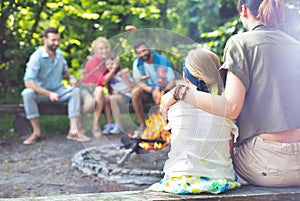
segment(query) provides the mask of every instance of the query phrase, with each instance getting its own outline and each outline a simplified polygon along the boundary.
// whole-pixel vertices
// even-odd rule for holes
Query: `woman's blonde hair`
[[[107,45],[109,48],[110,50],[110,44],[108,40],[104,37],[101,36],[97,38],[92,42],[91,49],[92,47],[92,52],[95,52],[95,48],[101,43],[103,43],[107,44]]]
[[[221,94],[223,89],[223,82],[219,73],[219,69],[221,65],[218,57],[216,54],[209,50],[201,48],[202,47],[197,47],[197,48],[190,50],[185,60],[185,65],[188,70],[194,77],[199,78],[202,80],[209,86],[216,84],[217,84],[218,90],[218,94]],[[210,88],[209,91],[211,90]]]

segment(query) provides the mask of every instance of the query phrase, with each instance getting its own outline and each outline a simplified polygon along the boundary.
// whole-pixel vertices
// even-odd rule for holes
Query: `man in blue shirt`
[[[87,141],[91,139],[78,131],[81,113],[81,107],[80,92],[78,88],[68,89],[62,86],[62,78],[68,78],[75,83],[76,79],[69,73],[66,61],[61,51],[57,49],[59,45],[60,36],[56,28],[49,28],[44,31],[43,38],[44,46],[38,49],[31,55],[26,67],[26,71],[24,77],[25,88],[21,94],[23,99],[26,116],[29,119],[33,129],[32,135],[22,142],[27,145],[36,143],[41,138],[41,132],[39,124],[39,118],[38,103],[47,101],[56,102],[56,101],[63,102],[68,101],[68,116],[70,119],[70,129],[67,138],[70,139],[80,141]]]
[[[144,114],[144,103],[147,98],[152,97],[153,101],[157,104],[159,103],[161,94],[163,94],[175,86],[175,74],[168,59],[155,51],[151,51],[151,48],[145,39],[140,39],[135,42],[134,49],[139,57],[134,61],[133,66],[133,77],[137,86],[133,89],[132,96],[132,101],[133,107],[138,119],[140,125],[136,132],[143,132],[145,127]]]

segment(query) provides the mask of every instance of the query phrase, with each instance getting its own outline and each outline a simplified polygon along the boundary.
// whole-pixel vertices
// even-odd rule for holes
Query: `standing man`
[[[139,57],[134,61],[133,66],[133,77],[137,86],[133,89],[132,96],[132,101],[133,107],[138,119],[140,125],[136,132],[141,133],[145,129],[144,112],[144,103],[147,98],[152,98],[155,103],[158,104],[160,100],[160,96],[175,86],[175,74],[168,59],[155,51],[151,51],[150,46],[145,39],[140,39],[135,42],[134,49]]]
[[[33,129],[32,135],[22,142],[27,145],[36,143],[41,137],[41,132],[39,124],[39,118],[38,103],[50,101],[53,102],[59,101],[60,102],[68,101],[68,116],[70,120],[70,129],[67,138],[70,139],[80,141],[87,141],[91,139],[78,131],[78,127],[81,113],[80,91],[77,87],[72,90],[62,87],[62,78],[68,78],[73,82],[75,78],[69,73],[66,61],[61,51],[57,49],[59,45],[60,37],[57,28],[47,28],[43,34],[44,47],[38,49],[31,55],[26,67],[26,71],[24,77],[25,88],[20,95],[22,95],[27,119],[29,119]]]

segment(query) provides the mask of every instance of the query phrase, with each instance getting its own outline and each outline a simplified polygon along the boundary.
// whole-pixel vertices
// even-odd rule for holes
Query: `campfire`
[[[166,130],[165,127],[167,125],[163,118],[158,108],[156,113],[152,113],[149,117],[145,122],[146,123],[146,127],[142,134],[140,135],[134,134],[128,133],[130,134],[125,135],[121,138],[121,142],[123,143],[125,148],[127,149],[127,153],[124,156],[118,163],[121,164],[128,158],[131,153],[135,152],[139,154],[145,154],[161,150],[169,145],[170,141],[170,137],[171,133],[170,130]],[[159,106],[160,101],[160,97],[158,103]]]
[[[168,130],[163,129],[166,125],[166,124],[160,112],[158,112],[150,115],[148,119],[146,121],[146,128],[141,136],[141,142],[139,142],[138,146],[147,151],[150,152],[162,149],[168,145],[170,141],[170,136],[171,132]],[[133,136],[129,134],[130,137],[134,137]]]

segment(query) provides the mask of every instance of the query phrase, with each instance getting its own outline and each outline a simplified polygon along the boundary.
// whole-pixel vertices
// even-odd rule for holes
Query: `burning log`
[[[170,130],[165,130],[166,123],[163,118],[158,109],[157,112],[150,115],[148,119],[146,121],[146,127],[142,134],[139,136],[130,134],[122,136],[121,141],[126,149],[126,151],[124,155],[118,162],[119,165],[123,164],[129,157],[133,152],[135,152],[139,154],[145,154],[159,150],[163,149],[164,148],[169,145],[170,141],[170,137],[171,133]]]
[[[118,165],[122,165],[129,157],[131,153],[132,154],[137,149],[138,145],[139,142],[136,140],[132,142],[129,146],[129,148],[127,148],[123,157],[118,161],[117,162]],[[123,136],[127,137],[129,136],[125,135]],[[121,140],[121,142],[123,138],[122,136]]]
[[[149,152],[138,145],[141,143],[159,143],[163,144],[167,142],[160,139],[148,140],[149,139],[135,138],[130,137],[127,135],[123,135],[121,138],[121,142],[123,143],[125,148],[126,148],[124,156],[116,163],[119,165],[123,164],[129,157],[133,152],[135,152],[139,154],[145,154],[149,153]]]

